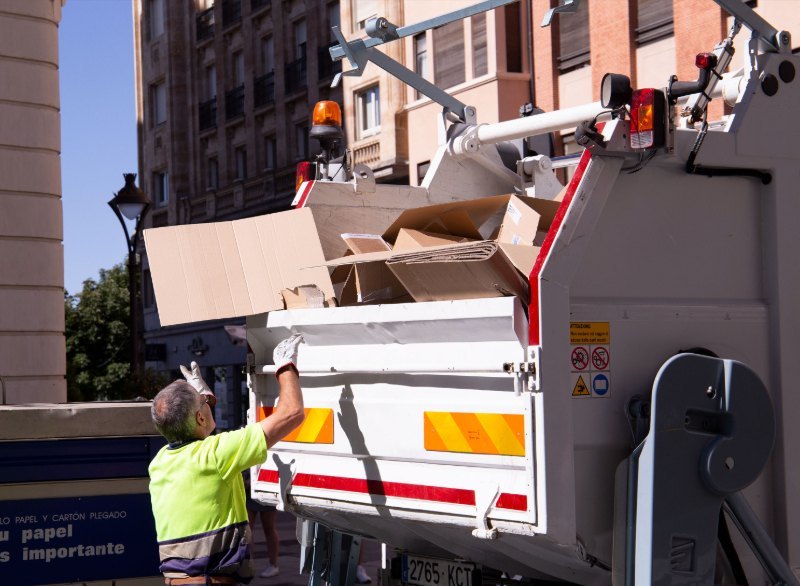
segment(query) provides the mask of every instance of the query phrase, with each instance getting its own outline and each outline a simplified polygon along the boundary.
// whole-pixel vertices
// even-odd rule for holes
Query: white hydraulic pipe
[[[535,115],[492,124],[479,125],[477,129],[477,138],[480,144],[490,144],[548,133],[573,127],[585,120],[591,119],[604,110],[600,102],[596,102]]]

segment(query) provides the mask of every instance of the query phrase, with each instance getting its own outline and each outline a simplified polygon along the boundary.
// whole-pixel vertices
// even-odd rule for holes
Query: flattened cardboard
[[[467,299],[515,295],[526,297],[528,290],[528,283],[496,242],[482,241],[453,245],[447,249],[432,250],[428,249],[398,254],[385,262],[416,301],[427,301],[457,299]]]
[[[310,284],[315,285],[329,298],[333,297],[332,284],[326,268],[322,266],[324,258],[310,209],[301,209],[227,222],[173,226],[144,230],[144,237],[162,326],[208,320],[251,315],[284,308],[282,290]]]
[[[438,246],[458,242],[463,242],[465,239],[459,236],[447,235],[405,228],[401,228],[398,232],[393,250],[398,251],[403,251],[416,250],[432,246]]]
[[[394,242],[400,229],[407,228],[423,231],[448,234],[477,239],[484,238],[478,230],[494,213],[508,202],[509,194],[471,200],[461,201],[404,210],[383,234],[385,241]]]

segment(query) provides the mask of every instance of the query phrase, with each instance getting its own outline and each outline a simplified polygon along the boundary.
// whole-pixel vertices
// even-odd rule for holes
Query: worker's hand
[[[205,382],[200,373],[200,369],[198,365],[195,361],[191,361],[191,371],[183,365],[180,365],[180,369],[187,382],[199,393],[213,395],[212,391]]]
[[[276,367],[276,375],[284,368],[288,366],[296,367],[298,352],[298,346],[303,342],[303,338],[301,334],[293,334],[293,335],[279,343],[274,350],[273,355],[273,360]]]

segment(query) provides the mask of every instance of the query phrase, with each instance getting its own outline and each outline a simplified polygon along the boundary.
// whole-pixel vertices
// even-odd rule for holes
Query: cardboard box
[[[382,261],[374,263],[359,263],[352,267],[340,292],[339,300],[341,305],[351,305],[359,303],[368,303],[410,301],[411,298],[396,277]],[[392,247],[379,235],[373,234],[353,234],[347,233],[341,235],[352,253],[357,254],[392,251]],[[342,266],[333,270],[335,274]]]
[[[504,195],[405,210],[383,234],[383,239],[395,243],[394,249],[347,256],[328,262],[327,266],[355,265],[356,269],[376,271],[385,264],[416,301],[483,297],[514,294],[527,297],[528,278],[540,249],[533,244],[546,232],[559,206],[558,202]],[[494,242],[483,240],[451,243],[452,241],[480,237],[487,233],[496,235]],[[359,291],[360,299],[369,299],[369,282],[363,279]]]
[[[387,251],[393,249],[379,234],[359,234],[345,233],[340,236],[345,242],[352,253],[359,254],[381,251]]]
[[[328,299],[334,296],[328,269],[323,266],[324,258],[311,212],[308,208],[226,222],[174,226],[145,230],[144,236],[160,319],[162,326],[256,314],[285,308],[282,290],[309,285],[316,286]]]
[[[286,289],[281,292],[286,309],[331,307],[336,305],[335,300],[330,297],[326,297],[324,292],[314,285],[306,285],[290,289]]]

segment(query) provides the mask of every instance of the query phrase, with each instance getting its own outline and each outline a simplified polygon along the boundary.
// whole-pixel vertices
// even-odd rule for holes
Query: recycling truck
[[[330,53],[360,69],[371,60],[442,104],[445,137],[420,187],[381,185],[360,165],[332,179],[331,168],[348,167],[346,154],[334,163],[335,113],[311,130],[331,148],[297,192],[295,214],[312,213],[321,245],[339,240],[349,220],[364,234],[344,234],[350,253],[316,262],[317,269],[348,273],[332,296],[327,285],[293,290],[300,302],[247,316],[249,416],[253,421],[269,415],[279,395],[271,358],[274,346],[294,332],[304,335],[298,361],[307,417],[302,427],[276,446],[252,473],[253,498],[299,516],[312,582],[345,583],[354,558],[340,547],[344,539],[373,539],[383,544],[382,583],[427,586],[478,586],[482,584],[797,584],[800,567],[800,405],[800,335],[800,148],[800,56],[792,53],[790,35],[773,27],[742,2],[716,0],[735,17],[729,36],[697,58],[698,78],[657,88],[632,88],[626,76],[605,75],[598,103],[491,124],[479,124],[476,112],[378,52],[378,45],[475,12],[463,11],[403,30],[382,18],[369,22],[367,40],[341,41]],[[509,143],[572,128],[583,151],[574,157],[508,156]],[[539,222],[530,234],[528,265],[516,255],[520,245],[502,231],[531,208]],[[501,231],[464,236],[481,228],[475,208],[500,197]],[[728,72],[735,34],[750,30],[749,54],[741,71]],[[731,109],[720,123],[707,122],[709,100],[724,99]],[[399,250],[401,235],[417,238],[418,248]],[[555,170],[570,165],[572,179],[562,186]],[[400,282],[410,299],[387,295]],[[476,11],[503,3],[483,2]]]

